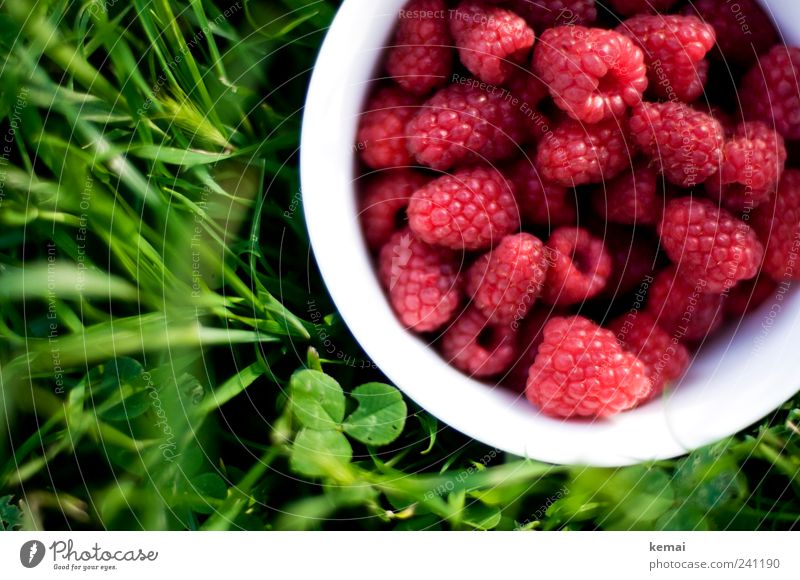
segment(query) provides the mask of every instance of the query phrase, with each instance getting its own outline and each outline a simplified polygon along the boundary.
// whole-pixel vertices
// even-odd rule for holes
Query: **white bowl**
[[[730,435],[763,418],[794,395],[800,385],[800,362],[796,345],[800,343],[800,294],[790,292],[781,300],[770,300],[736,327],[725,330],[702,348],[684,379],[668,398],[660,399],[608,420],[589,422],[562,421],[546,417],[522,397],[469,378],[447,364],[427,344],[404,329],[396,319],[378,283],[357,221],[355,144],[358,121],[365,98],[378,68],[378,63],[405,0],[346,0],[340,9],[321,49],[308,93],[303,122],[301,153],[302,194],[305,214],[315,256],[331,296],[350,330],[378,367],[414,401],[448,425],[481,442],[510,453],[551,463],[617,466],[677,456]],[[768,4],[788,43],[800,43],[800,4],[792,0],[771,0]]]

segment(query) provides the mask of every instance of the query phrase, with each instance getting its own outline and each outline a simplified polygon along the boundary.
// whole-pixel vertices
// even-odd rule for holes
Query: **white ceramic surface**
[[[356,218],[354,144],[359,115],[382,51],[396,21],[395,16],[406,0],[345,0],[325,40],[315,68],[304,113],[301,159],[304,210],[316,259],[329,290],[346,323],[370,357],[395,384],[426,410],[462,433],[509,453],[554,463],[616,466],[676,456],[734,433],[769,414],[797,391],[800,381],[800,294],[791,291],[781,300],[770,300],[735,328],[728,328],[703,347],[685,378],[668,399],[660,399],[606,421],[584,422],[560,421],[543,416],[523,398],[473,380],[447,365],[431,348],[402,328],[393,314],[377,282]],[[767,3],[787,42],[800,44],[800,3],[795,0],[773,0]]]

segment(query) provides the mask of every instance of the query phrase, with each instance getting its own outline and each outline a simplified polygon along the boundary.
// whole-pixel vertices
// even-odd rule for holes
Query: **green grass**
[[[337,6],[329,1],[91,0],[6,0],[0,9],[0,268],[0,529],[789,529],[800,522],[800,411],[794,402],[737,436],[677,460],[616,470],[546,465],[509,456],[462,437],[404,399],[367,360],[333,308],[315,268],[298,201],[297,147],[304,94],[314,56]]]

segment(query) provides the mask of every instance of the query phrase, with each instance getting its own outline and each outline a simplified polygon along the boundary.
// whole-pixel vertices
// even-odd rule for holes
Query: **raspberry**
[[[555,26],[572,25],[584,25],[593,23],[597,17],[597,11],[594,0],[511,0],[512,9],[522,15],[531,26],[538,32]]]
[[[775,127],[777,131],[787,139],[800,139],[800,89],[798,85],[798,75],[800,75],[800,48],[777,45],[761,57],[749,72],[743,77],[740,93],[745,120],[758,120]]]
[[[545,280],[547,268],[543,243],[533,235],[526,233],[520,233],[515,235],[507,236],[490,252],[478,258],[467,272],[466,281],[467,293],[472,297],[474,305],[490,323],[507,325],[516,320],[522,320],[541,293]]]
[[[407,142],[405,134],[407,122],[415,115],[418,102],[416,98],[395,87],[382,87],[368,101],[361,119],[357,136],[357,147],[365,164],[374,169],[381,169],[409,165],[412,159],[407,149]]]
[[[607,0],[607,3],[618,13],[623,16],[631,16],[639,14],[651,14],[655,12],[665,12],[671,8],[678,0]]]
[[[450,35],[446,14],[447,9],[444,0],[411,0],[402,13],[406,15],[415,15],[400,18],[392,45],[387,52],[386,70],[402,88],[411,94],[423,95],[445,84],[450,76],[453,62],[452,39]]]
[[[737,127],[734,138],[726,142],[723,148],[723,158],[720,171],[706,182],[706,189],[727,207],[733,210],[742,210],[755,207],[768,200],[777,188],[787,156],[783,138],[777,133],[761,122],[745,122]]]
[[[636,290],[644,292],[652,281],[659,262],[658,257],[658,246],[656,241],[651,239],[649,234],[640,229],[625,232],[623,228],[609,230],[605,238],[605,246],[612,260],[612,271],[602,295],[612,299],[620,295],[627,294]]]
[[[508,178],[512,182],[521,215],[524,220],[536,225],[546,225],[555,226],[575,223],[577,216],[577,212],[574,191],[570,190],[563,186],[551,183],[543,179],[533,162],[526,157],[513,164],[507,172]]]
[[[725,302],[725,314],[730,318],[735,319],[739,319],[757,308],[772,296],[776,296],[777,287],[777,283],[773,280],[764,272],[752,279],[738,283],[729,293]]]
[[[664,202],[663,197],[659,195],[658,190],[660,180],[656,171],[642,162],[637,162],[632,171],[627,172],[607,182],[605,189],[596,191],[592,197],[593,206],[598,215],[604,216],[606,220],[613,223],[649,225],[657,222],[660,216]]]
[[[757,55],[767,50],[778,41],[778,35],[772,22],[755,0],[737,0],[733,3],[716,0],[694,0],[683,9],[685,14],[696,14],[716,30],[717,42],[722,57],[731,64],[750,64],[756,59]]]
[[[407,125],[408,146],[414,157],[422,164],[440,170],[446,170],[458,164],[473,163],[480,160],[495,161],[509,156],[518,149],[517,143],[524,138],[523,124],[518,108],[502,96],[502,92],[486,91],[473,84],[453,84],[439,91],[420,109]]]
[[[800,253],[800,170],[788,169],[783,174],[777,193],[772,200],[756,209],[754,213],[754,227],[766,247],[763,270],[776,281],[782,283],[800,278],[800,264],[798,264],[798,253]]]
[[[682,103],[652,103],[644,102],[634,109],[629,121],[629,125],[632,137],[644,153],[652,158],[667,180],[679,186],[688,188],[704,182],[719,169],[721,161],[721,150],[724,136],[721,124],[708,114],[693,109]]]
[[[424,332],[436,330],[451,320],[461,301],[461,288],[458,274],[460,262],[457,254],[450,250],[427,245],[415,238],[410,230],[405,229],[395,233],[381,250],[379,256],[379,278],[388,291],[391,304],[401,322],[408,328],[418,332]]]
[[[568,318],[557,317],[550,320],[544,328],[544,339],[539,348],[535,362],[530,368],[526,391],[526,397],[546,414],[556,417],[608,417],[634,407],[649,396],[652,387],[644,364],[632,354],[625,351],[617,341],[613,332],[599,327],[583,317],[576,316]]]
[[[445,332],[441,341],[441,352],[448,362],[471,376],[483,378],[499,374],[509,369],[516,358],[516,335],[509,326],[490,325],[481,312],[471,307],[460,316]]]
[[[515,71],[508,79],[505,85],[510,95],[518,100],[520,106],[527,105],[527,109],[532,109],[538,105],[543,99],[549,95],[548,88],[539,77],[530,72],[524,70],[522,71]]]
[[[520,224],[518,212],[510,183],[495,169],[490,167],[477,166],[457,170],[452,174],[442,176],[418,190],[412,196],[408,207],[409,225],[416,235],[425,242],[455,249],[477,250],[490,247],[494,243],[498,243],[505,236],[519,229]]]
[[[490,5],[480,0],[463,0],[451,14],[450,21],[450,29],[459,51],[460,60],[471,73],[484,82],[498,84],[505,82],[513,72],[517,65],[522,64],[533,45],[535,36],[533,31],[520,16],[502,7]]]
[[[656,396],[662,392],[665,385],[681,377],[689,366],[690,356],[688,349],[668,333],[658,326],[656,319],[652,314],[645,312],[633,311],[614,320],[608,327],[614,333],[618,341],[644,364],[653,387],[651,397]]]
[[[754,277],[758,272],[764,253],[764,248],[751,227],[725,210],[718,207],[709,200],[684,197],[668,202],[658,229],[663,248],[670,259],[679,265],[682,273],[705,285],[704,292],[719,293],[730,289],[736,282]]]
[[[675,266],[671,266],[658,273],[649,289],[646,310],[656,317],[659,326],[678,340],[700,341],[719,327],[723,320],[723,294],[706,293],[703,283],[689,284]]]
[[[583,228],[564,226],[555,230],[547,242],[546,251],[549,267],[542,297],[545,302],[560,306],[567,306],[579,303],[595,296],[603,290],[612,271],[612,260],[605,248],[602,240],[593,236]]]
[[[556,105],[574,119],[594,124],[606,118],[622,116],[628,107],[639,103],[647,86],[647,73],[642,52],[630,39],[614,31],[587,28],[580,26],[563,26],[545,31],[541,36],[534,52],[533,67],[548,87]]]
[[[713,28],[694,16],[639,15],[625,21],[616,29],[633,39],[643,50],[648,67],[650,87],[658,97],[669,100],[694,101],[703,93],[708,74],[709,63],[704,57],[715,44],[715,33]]]
[[[592,183],[598,183],[613,178],[631,164],[629,160],[633,153],[629,148],[623,128],[613,119],[590,125],[585,125],[571,119],[565,119],[540,141],[537,151],[536,164],[544,178],[551,182],[565,186],[574,186]]]
[[[364,195],[360,205],[361,209],[360,217],[364,233],[368,246],[374,250],[379,250],[390,238],[397,229],[399,218],[407,206],[411,195],[429,181],[424,175],[408,169],[393,169],[368,178],[364,191]]]

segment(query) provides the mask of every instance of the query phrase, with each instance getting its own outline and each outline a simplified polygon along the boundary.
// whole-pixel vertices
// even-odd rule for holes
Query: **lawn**
[[[321,0],[5,0],[0,8],[0,368],[0,529],[220,530],[353,529],[793,529],[800,520],[800,401],[789,402],[763,421],[730,438],[676,460],[619,469],[553,466],[513,457],[462,436],[404,398],[364,354],[333,307],[315,266],[304,224],[298,172],[298,145],[305,91],[317,51],[338,3]]]

